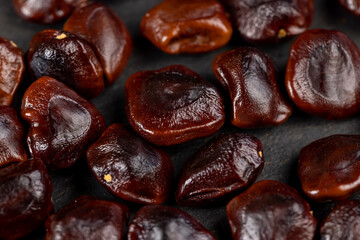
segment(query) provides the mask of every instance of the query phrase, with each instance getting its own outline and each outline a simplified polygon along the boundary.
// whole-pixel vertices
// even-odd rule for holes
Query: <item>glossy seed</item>
[[[271,59],[257,48],[244,47],[238,49],[232,50],[219,54],[213,61],[213,70],[220,83],[229,94],[232,105],[232,117],[231,121],[234,126],[245,128],[260,127],[278,125],[286,121],[292,112],[292,107],[285,99],[277,83],[276,71]]]
[[[12,102],[15,93],[23,78],[25,70],[25,64],[22,50],[18,47],[17,47],[15,43],[4,38],[0,37],[0,105],[10,106]]]
[[[312,22],[314,9],[314,0],[258,0],[222,0],[231,16],[233,23],[245,41],[253,43],[277,43],[288,37],[294,36],[302,33],[308,29]]]
[[[144,240],[142,239],[151,240],[165,239],[188,240],[215,240],[214,236],[191,216],[185,212],[175,208],[157,205],[152,206],[145,206],[138,211],[130,224],[128,234],[128,240]]]
[[[87,159],[89,167],[92,173],[100,183],[104,185],[114,195],[129,201],[142,204],[161,204],[167,200],[173,180],[173,166],[167,154],[161,150],[153,147],[140,138],[136,136],[125,126],[118,124],[112,124],[95,143],[91,145],[87,152]]]
[[[231,193],[242,190],[251,184],[261,172],[265,161],[262,157],[262,145],[260,141],[254,137],[246,134],[238,133],[233,134],[222,134],[212,140],[198,151],[195,155],[188,160],[182,172],[178,185],[176,200],[180,205],[201,206],[218,201]]]
[[[211,51],[224,45],[230,40],[232,33],[232,28],[224,9],[218,1],[212,0],[165,0],[146,13],[141,22],[141,31],[152,43],[163,51],[171,54],[186,53],[197,53]]]
[[[304,193],[309,197],[317,201],[339,200],[344,199],[356,192],[360,190],[360,154],[360,136],[356,135],[332,135],[313,142],[306,146],[301,150],[299,158],[298,171],[299,176]]]
[[[102,239],[121,240],[125,237],[126,228],[129,216],[129,210],[126,206],[116,202],[98,200],[93,197],[85,195],[70,203],[56,213],[50,216],[46,222],[46,240],[56,240],[60,239],[75,240],[80,239],[95,240]]]
[[[347,200],[342,202],[341,202],[335,206],[329,214],[323,221],[320,227],[320,233],[321,239],[328,240],[326,239],[333,240],[358,239],[360,239],[360,231],[359,227],[360,221],[360,200]]]
[[[17,14],[24,19],[33,22],[44,24],[52,24],[57,22],[67,17],[72,11],[76,7],[87,0],[61,0],[63,1],[55,0],[12,0],[13,6]]]
[[[197,74],[191,70],[181,65],[174,65],[155,71],[143,71],[130,76],[125,85],[127,117],[133,129],[148,141],[157,145],[173,145],[213,134],[224,124],[225,116],[223,105],[223,100],[217,89],[211,84],[203,79]]]
[[[300,195],[295,189],[281,182],[269,180],[264,180],[254,184],[244,192],[240,194],[228,203],[226,210],[234,240],[245,240],[249,239],[268,240],[310,240],[314,239],[316,227],[316,219],[310,213],[310,209],[309,205]]]
[[[346,9],[353,14],[360,17],[360,0],[338,0],[339,3]]]
[[[40,227],[53,209],[53,206],[51,200],[51,196],[53,189],[50,177],[43,162],[39,159],[30,159],[27,161],[16,164],[0,170],[0,239],[17,239],[27,235]]]
[[[83,39],[73,34],[57,30],[48,29],[37,33],[31,40],[27,55],[29,72],[33,80],[35,80],[43,76],[47,76],[52,77],[64,83],[86,98],[92,98],[97,96],[103,91],[104,87],[103,70],[100,63],[90,45]]]
[[[360,52],[355,44],[344,34],[338,31],[315,29],[303,33],[291,46],[289,59],[287,64],[285,82],[288,93],[292,101],[302,110],[308,113],[329,119],[338,119],[350,117],[360,110],[360,67]]]
[[[130,57],[132,50],[132,39],[126,27],[122,21],[112,10],[101,3],[89,2],[76,9],[64,25],[64,30],[71,32],[82,37],[90,43],[101,63],[108,85],[112,84],[119,76],[125,67],[127,62]]]
[[[25,132],[21,121],[15,109],[11,107],[4,106],[0,106],[0,147],[1,151],[0,158],[0,168],[1,168],[10,164],[19,162],[23,162],[27,160],[27,153],[25,147]]]
[[[42,77],[33,83],[26,91],[22,100],[21,113],[23,118],[30,126],[27,136],[27,141],[31,155],[40,158],[46,163],[48,167],[54,170],[58,169],[67,168],[73,165],[76,161],[85,156],[86,151],[90,144],[98,138],[104,130],[106,126],[105,120],[92,103],[83,98],[62,83],[50,77]]]

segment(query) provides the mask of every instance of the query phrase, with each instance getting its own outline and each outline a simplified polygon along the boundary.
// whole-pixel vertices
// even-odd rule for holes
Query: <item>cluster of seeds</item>
[[[243,47],[219,53],[212,61],[212,70],[219,84],[211,83],[186,66],[176,65],[134,73],[125,82],[125,107],[128,123],[112,123],[108,128],[104,117],[90,100],[99,96],[106,88],[110,88],[124,71],[133,50],[133,40],[125,25],[116,13],[103,3],[81,0],[12,0],[14,9],[23,19],[43,24],[51,24],[67,19],[62,30],[46,29],[34,35],[25,56],[22,51],[14,42],[0,37],[0,157],[0,239],[17,239],[28,235],[45,224],[47,239],[128,239],[215,240],[213,233],[201,225],[194,217],[174,206],[164,206],[173,198],[177,206],[196,207],[226,206],[227,220],[233,239],[242,240],[314,239],[318,235],[323,239],[359,239],[360,200],[345,200],[360,190],[360,135],[332,135],[310,143],[299,151],[297,171],[301,187],[297,189],[279,181],[269,180],[256,181],[266,164],[263,145],[259,139],[242,131],[253,128],[274,127],[285,122],[296,108],[306,113],[328,119],[347,119],[360,111],[360,51],[348,36],[337,30],[308,29],[313,21],[314,0],[165,0],[147,12],[142,18],[139,29],[152,44],[167,54],[199,54],[219,49],[229,42],[233,34],[233,25],[244,41],[253,44],[280,44],[294,36],[299,35],[291,45],[284,81],[280,81],[271,58],[255,47]],[[83,195],[55,212],[52,199],[53,185],[50,173],[76,169],[74,165],[84,159],[96,180],[115,197],[123,202],[101,200],[89,195]],[[173,162],[165,148],[216,134],[216,135],[187,160],[176,179]],[[322,222],[318,222],[308,204],[341,201]],[[18,86],[28,80],[19,110],[11,106]],[[356,0],[339,1],[340,5],[356,15],[360,13],[360,2]],[[218,134],[228,118],[236,131]],[[133,203],[143,205],[132,217]]]

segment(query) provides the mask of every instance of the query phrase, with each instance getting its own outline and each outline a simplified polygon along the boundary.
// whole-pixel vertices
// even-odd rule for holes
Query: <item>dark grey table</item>
[[[189,67],[211,82],[216,83],[211,67],[212,59],[218,54],[224,51],[246,45],[236,32],[229,44],[222,48],[209,53],[197,55],[169,55],[162,52],[155,47],[142,36],[139,25],[142,17],[148,9],[161,2],[161,0],[106,0],[102,1],[111,7],[123,20],[131,32],[134,43],[134,51],[124,72],[114,85],[109,87],[98,97],[92,101],[105,117],[108,125],[117,122],[127,122],[125,111],[124,83],[130,75],[139,71],[158,69],[171,64],[182,64]],[[296,109],[293,114],[282,126],[247,130],[232,127],[228,120],[220,132],[246,132],[254,135],[262,141],[264,147],[265,167],[258,180],[267,179],[278,180],[287,183],[300,190],[297,174],[297,160],[299,151],[302,147],[315,140],[333,134],[358,134],[360,129],[360,120],[358,115],[350,119],[339,121],[329,121],[308,115]],[[54,187],[53,200],[56,210],[83,194],[90,194],[101,199],[119,201],[123,201],[114,197],[103,188],[92,176],[87,168],[85,159],[81,159],[77,165],[70,169],[60,172],[51,172]],[[316,9],[312,28],[338,29],[348,34],[356,44],[360,47],[360,19],[350,15],[337,4],[335,0],[315,0]],[[61,28],[63,23],[49,26],[33,24],[20,19],[14,12],[10,0],[0,0],[0,36],[10,39],[19,45],[25,52],[33,35],[46,28]],[[189,208],[176,206],[173,195],[167,204],[181,208],[195,217],[219,239],[232,239],[227,221],[224,204],[220,206],[208,208]],[[176,146],[163,148],[170,156],[175,168],[177,178],[186,159],[213,137],[207,137]],[[284,91],[284,72],[292,40],[275,46],[261,47],[259,48],[272,57],[279,71],[279,83]],[[310,201],[315,216],[320,220],[327,214],[333,205],[332,203],[318,204]],[[29,83],[27,79],[22,84],[13,105],[19,110],[22,95]],[[44,229],[40,229],[26,239],[44,239]],[[140,206],[128,203],[133,215]],[[359,194],[352,197],[360,198]]]

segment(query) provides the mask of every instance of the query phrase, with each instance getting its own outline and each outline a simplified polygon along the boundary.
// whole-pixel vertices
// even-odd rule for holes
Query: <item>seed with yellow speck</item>
[[[57,36],[56,35],[56,39],[60,39],[59,40],[66,38],[68,36],[64,33],[61,34]]]
[[[107,182],[111,182],[112,180],[112,178],[110,174],[106,174],[108,175],[104,175],[104,180]]]
[[[15,47],[17,47],[17,45],[12,41],[10,41],[11,45]]]
[[[259,151],[258,154],[261,158],[263,156],[262,151]]]
[[[278,33],[278,38],[281,39],[286,37],[287,36],[287,32],[283,29],[280,29]]]

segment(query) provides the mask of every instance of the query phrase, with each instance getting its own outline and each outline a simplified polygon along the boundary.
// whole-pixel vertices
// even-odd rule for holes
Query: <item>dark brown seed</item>
[[[101,63],[102,67],[107,78],[107,83],[108,85],[112,84],[121,73],[130,57],[132,50],[132,42],[131,37],[126,27],[121,20],[111,9],[100,3],[91,3],[83,5],[75,10],[67,21],[64,26],[64,30],[68,31],[80,36],[88,41],[92,46]]]
[[[35,80],[43,76],[47,76],[52,77],[68,85],[81,95],[87,98],[92,98],[97,96],[102,92],[104,87],[103,72],[102,68],[94,52],[88,43],[84,40],[73,34],[63,31],[47,29],[38,33],[32,38],[28,52],[28,65],[30,74],[33,80]]]
[[[225,115],[223,107],[223,100],[219,92],[213,85],[206,81],[193,71],[181,65],[174,65],[155,71],[143,71],[130,76],[125,85],[127,117],[133,129],[149,142],[159,145],[173,145],[213,134],[224,124],[225,119]]]
[[[14,94],[23,78],[25,69],[24,57],[21,48],[17,47],[15,43],[4,38],[0,37],[0,105],[4,105],[8,106],[11,105]]]
[[[342,202],[341,202],[331,211],[329,215],[325,218],[320,227],[320,234],[322,240],[348,240],[352,239],[355,240],[360,239],[360,200],[347,200]]]
[[[206,229],[191,216],[185,212],[175,208],[157,205],[153,206],[145,206],[138,211],[130,224],[128,234],[128,240],[144,240],[142,239],[151,240],[165,239],[182,240],[215,240],[211,233]]]
[[[213,70],[220,83],[229,93],[232,104],[232,117],[231,121],[234,126],[245,128],[269,126],[274,125],[278,125],[286,121],[292,112],[292,108],[283,97],[277,84],[276,73],[275,68],[270,58],[258,49],[247,47],[237,49],[225,52],[214,58],[213,65]]]
[[[15,109],[5,106],[0,106],[0,153],[1,151],[0,158],[0,168],[8,165],[12,163],[23,162],[27,160],[27,154],[25,148],[25,133],[20,119]]]
[[[314,8],[313,0],[222,0],[226,6],[232,18],[233,22],[243,39],[249,42],[256,43],[276,43],[287,37],[289,37],[300,34],[307,30],[311,24],[313,16]]]
[[[338,0],[339,3],[343,6],[350,12],[355,15],[360,16],[360,0]]]
[[[27,235],[36,229],[40,227],[53,209],[51,198],[51,196],[53,189],[50,177],[43,162],[38,159],[29,159],[28,161],[16,164],[0,170],[0,239],[17,239]]]
[[[230,40],[232,33],[232,27],[224,9],[218,1],[214,0],[165,0],[146,13],[141,22],[141,31],[152,43],[163,51],[171,54],[186,53],[197,53],[210,51],[218,48],[224,45]]]
[[[290,97],[295,104],[302,110],[308,113],[329,119],[336,119],[350,117],[360,110],[360,53],[356,45],[344,34],[338,31],[316,29],[310,30],[301,35],[292,45],[286,71],[286,87]]]
[[[298,172],[304,193],[309,197],[317,201],[336,200],[344,199],[348,197],[352,194],[360,190],[360,184],[359,180],[360,172],[360,136],[356,135],[333,135],[313,142],[303,148],[300,153],[299,159]]]
[[[124,237],[126,232],[126,228],[129,216],[129,211],[127,207],[119,203],[107,201],[98,200],[90,196],[82,196],[69,204],[48,218],[46,222],[46,228],[47,232],[46,236],[46,240],[56,240],[60,239],[73,240],[85,239],[90,240],[108,239],[115,240],[122,240]]]
[[[50,24],[55,23],[67,17],[76,6],[87,0],[12,0],[13,5],[16,12],[19,16],[26,20],[38,23],[46,24]]]
[[[269,180],[265,180],[256,183],[247,190],[239,195],[229,202],[226,209],[234,240],[248,240],[252,239],[265,240],[313,240],[316,228],[316,219],[311,215],[309,205],[300,195],[296,190],[287,185],[280,182]]]
[[[98,181],[106,187],[113,194],[128,201],[143,204],[161,204],[167,200],[173,180],[173,166],[167,154],[161,150],[152,147],[140,138],[136,136],[124,126],[117,124],[112,124],[101,136],[87,151],[87,157],[89,168]]]
[[[46,163],[48,167],[54,170],[72,166],[78,159],[84,156],[88,147],[99,137],[106,127],[105,121],[94,105],[78,95],[72,90],[62,83],[50,77],[42,77],[36,81],[28,88],[23,97],[21,109],[21,114],[24,120],[28,122],[30,126],[27,137],[28,146],[32,156],[42,159]]]
[[[212,140],[195,154],[186,164],[182,172],[178,185],[176,200],[180,205],[202,206],[210,202],[214,202],[233,192],[243,189],[252,183],[260,174],[264,164],[262,143],[259,140],[252,136],[240,133],[233,134],[222,134]]]

